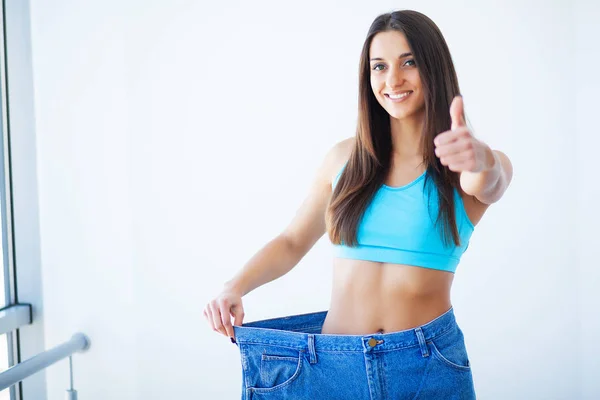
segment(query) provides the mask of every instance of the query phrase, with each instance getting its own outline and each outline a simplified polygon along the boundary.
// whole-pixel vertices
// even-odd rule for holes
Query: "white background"
[[[287,225],[304,198],[318,166],[329,147],[355,133],[359,53],[370,24],[378,14],[400,8],[420,10],[434,20],[444,34],[455,62],[467,116],[478,138],[509,155],[514,165],[514,181],[502,200],[491,207],[474,233],[469,248],[457,270],[451,298],[469,350],[478,397],[485,399],[590,399],[599,397],[600,324],[598,320],[598,181],[597,76],[600,6],[592,1],[507,1],[497,5],[472,1],[369,1],[247,2],[30,0],[40,224],[44,333],[43,342],[48,349],[81,330],[91,337],[92,349],[74,357],[76,388],[81,399],[239,399],[242,374],[238,348],[209,328],[201,309],[249,258]],[[291,273],[244,296],[246,321],[328,309],[331,286],[331,252],[325,235]],[[69,380],[66,361],[46,370],[47,399],[62,399]]]

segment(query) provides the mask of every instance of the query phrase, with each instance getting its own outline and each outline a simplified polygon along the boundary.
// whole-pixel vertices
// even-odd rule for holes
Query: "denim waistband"
[[[363,335],[329,334],[321,334],[321,328],[328,311],[321,311],[244,323],[240,326],[234,326],[234,332],[237,343],[242,344],[246,343],[269,344],[301,349],[305,349],[310,340],[318,351],[364,351],[366,343],[371,339],[377,340],[377,350],[390,350],[421,345],[426,341],[434,338],[452,329],[456,324],[453,306],[450,309],[434,319],[420,326],[405,330],[387,333],[375,333]]]

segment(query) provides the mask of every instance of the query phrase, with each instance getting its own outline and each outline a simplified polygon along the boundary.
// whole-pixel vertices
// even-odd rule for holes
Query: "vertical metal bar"
[[[4,85],[0,101],[2,108],[2,136],[0,140],[0,167],[5,169],[0,175],[0,186],[4,195],[4,204],[0,204],[3,212],[3,238],[5,246],[3,254],[12,290],[9,304],[17,304],[21,296],[26,296],[33,306],[35,319],[35,310],[42,310],[41,263],[41,242],[39,225],[38,194],[36,166],[36,148],[32,46],[31,40],[32,28],[30,0],[0,0],[3,26],[0,31],[3,36],[1,42],[4,47],[0,51],[2,62],[0,84]],[[42,318],[38,318],[28,329],[19,329],[8,334],[11,365],[15,365],[24,358],[44,351],[44,323]],[[41,400],[47,399],[45,374],[38,374],[16,385],[17,389],[28,392],[19,394]],[[19,282],[21,276],[25,277],[23,282]]]
[[[69,356],[69,362],[70,380],[70,385],[69,389],[72,390],[73,390],[73,371],[72,360],[72,356]]]
[[[6,7],[5,0],[2,0],[0,10],[1,27],[0,32],[0,41],[1,45],[0,54],[0,131],[1,135],[0,144],[0,190],[1,237],[3,250],[2,258],[5,292],[5,305],[17,303],[16,282],[14,263],[13,231],[12,220],[12,189],[10,167],[11,166],[8,109],[7,44],[6,37]],[[12,366],[18,364],[20,360],[18,332],[14,331],[6,334],[8,354],[8,365]],[[22,388],[20,384],[10,387],[10,400],[22,400]]]
[[[0,192],[0,204],[1,208],[0,212],[2,220],[2,232],[3,262],[5,274],[5,285],[8,289],[5,298],[5,305],[14,304],[18,301],[16,290],[16,281],[14,267],[13,219],[12,194],[12,181],[10,143],[10,122],[8,118],[9,109],[8,98],[7,48],[6,39],[6,24],[5,1],[2,0],[2,28],[0,33],[2,49],[0,56],[0,80],[2,96],[0,101],[1,105],[0,119],[2,132],[2,139],[0,142],[0,184],[2,188]]]
[[[73,371],[72,360],[72,356],[69,356],[69,361],[70,381],[70,389],[67,390],[65,398],[67,400],[77,400],[77,393],[78,392],[73,389]]]

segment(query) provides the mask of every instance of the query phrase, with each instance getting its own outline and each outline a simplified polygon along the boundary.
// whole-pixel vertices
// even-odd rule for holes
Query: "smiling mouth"
[[[400,102],[404,100],[410,96],[413,92],[411,91],[407,91],[409,92],[406,92],[398,94],[392,94],[386,93],[384,94],[386,98],[387,98],[393,102]]]

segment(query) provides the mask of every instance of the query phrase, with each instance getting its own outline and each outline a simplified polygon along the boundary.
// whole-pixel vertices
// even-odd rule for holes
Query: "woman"
[[[476,139],[465,123],[462,98],[449,49],[438,27],[426,16],[415,11],[398,11],[377,16],[370,28],[360,56],[359,115],[356,135],[333,146],[323,161],[308,196],[289,226],[255,255],[236,276],[225,284],[222,293],[208,304],[203,313],[214,330],[230,337],[240,348],[243,371],[242,399],[475,399],[471,369],[462,332],[455,320],[450,295],[455,270],[474,230],[487,208],[501,198],[512,178],[512,166],[507,156]],[[242,324],[244,313],[240,297],[290,271],[326,231],[334,246],[333,284],[330,310]]]

